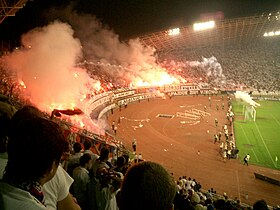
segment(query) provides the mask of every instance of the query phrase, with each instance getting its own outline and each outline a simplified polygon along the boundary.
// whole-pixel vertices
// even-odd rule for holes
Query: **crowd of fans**
[[[28,206],[28,209],[45,209],[45,205],[50,209],[67,209],[98,210],[108,209],[112,210],[145,209],[173,209],[178,210],[189,209],[253,209],[241,204],[238,199],[229,199],[225,193],[222,198],[217,196],[214,190],[202,191],[203,187],[197,180],[181,176],[176,182],[174,177],[158,164],[135,158],[128,154],[124,154],[118,157],[106,144],[97,149],[91,140],[87,139],[77,142],[72,145],[62,137],[63,133],[56,123],[50,120],[35,107],[25,106],[17,112],[7,100],[1,105],[1,153],[6,153],[5,146],[8,142],[8,155],[6,159],[1,156],[0,160],[7,164],[1,164],[1,174],[4,170],[0,193],[3,199],[1,209],[18,209],[18,205]],[[254,209],[262,209],[255,206],[261,205],[263,209],[269,209],[264,201],[257,201],[253,208]],[[26,198],[19,204],[12,199],[23,193]],[[11,128],[17,132],[8,132],[8,121],[11,120]],[[42,164],[41,172],[37,172],[38,168],[33,165]],[[53,154],[46,161],[46,154]],[[39,143],[38,139],[45,141],[43,145]],[[56,140],[60,142],[60,146],[55,144]],[[151,204],[152,199],[159,201]],[[10,195],[10,191],[17,192]],[[142,182],[140,176],[144,176]],[[53,151],[57,147],[57,152]]]
[[[241,46],[210,47],[176,51],[172,51],[168,54],[163,54],[159,56],[164,66],[182,76],[199,82],[200,80],[211,83],[212,81],[205,74],[205,70],[202,66],[197,64],[202,62],[202,57],[209,58],[214,56],[221,65],[222,73],[226,79],[225,83],[228,87],[235,87],[238,85],[259,91],[279,92],[280,88],[279,79],[280,57],[279,53],[280,49],[279,45],[276,45],[277,41],[277,37],[270,40],[260,40],[252,45],[247,43]]]
[[[3,178],[0,182],[1,209],[47,209],[100,210],[138,210],[143,209],[152,210],[156,209],[161,210],[215,209],[220,210],[269,209],[264,200],[257,201],[252,207],[242,205],[237,198],[230,200],[226,194],[219,198],[213,188],[205,192],[197,180],[183,176],[176,181],[172,173],[167,172],[160,164],[148,161],[136,161],[127,154],[117,157],[113,155],[105,145],[96,153],[96,148],[92,148],[92,141],[76,142],[71,149],[63,136],[63,131],[59,125],[45,117],[36,107],[26,106],[16,112],[7,105],[1,107],[1,128],[10,123],[10,127],[1,130],[1,153],[5,153],[6,143],[8,156],[5,161],[1,155],[0,162],[6,161],[5,168],[0,168]]]
[[[260,92],[270,92],[279,94],[280,86],[279,81],[279,76],[280,61],[279,56],[280,48],[277,44],[277,37],[272,40],[262,39],[253,44],[245,44],[241,46],[235,46],[213,47],[190,49],[171,51],[168,54],[164,53],[158,53],[158,64],[166,69],[171,74],[180,75],[189,82],[207,82],[214,88],[228,89],[243,88]],[[112,90],[129,85],[127,84],[122,84],[109,74],[110,70],[104,71],[105,67],[117,72],[118,68],[125,72],[125,68],[108,64],[105,66],[100,63],[94,63],[85,61],[77,65],[86,69],[91,78],[100,82],[100,88],[93,91],[91,95],[99,94],[105,91]],[[1,94],[8,94],[12,97],[18,98],[22,87],[15,78],[14,76],[8,75],[0,61],[0,86]],[[205,64],[203,58],[209,59],[209,63]],[[221,70],[222,76],[214,73]],[[209,58],[214,57],[214,61]]]
[[[206,191],[202,191],[202,187],[199,182],[194,179],[188,178],[188,180],[186,176],[183,176],[178,179],[176,187],[176,195],[174,201],[175,209],[179,210],[192,209],[225,209],[232,210],[251,209],[249,206],[241,205],[240,200],[236,199],[238,198],[233,199],[229,199],[226,193],[223,194],[223,196],[218,196],[215,190],[212,188]]]

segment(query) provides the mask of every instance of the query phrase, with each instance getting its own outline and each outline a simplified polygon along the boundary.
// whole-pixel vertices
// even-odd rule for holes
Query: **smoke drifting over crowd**
[[[160,67],[156,62],[155,53],[155,49],[149,46],[143,46],[138,39],[131,39],[126,42],[121,42],[118,35],[114,33],[114,31],[103,25],[94,16],[86,14],[79,14],[72,10],[70,6],[63,11],[54,9],[51,11],[51,16],[55,18],[58,17],[63,20],[70,23],[75,31],[75,36],[77,36],[81,42],[83,47],[82,49],[84,58],[93,68],[98,69],[98,74],[104,74],[119,81],[121,85],[125,84],[129,84],[133,86],[141,86],[156,85],[169,84],[176,81],[183,81],[183,77],[167,75],[166,69]]]
[[[57,21],[44,27],[35,29],[22,36],[22,42],[23,48],[16,50],[5,59],[8,68],[17,72],[19,81],[23,81],[26,87],[26,94],[34,104],[36,104],[45,109],[46,107],[55,108],[72,108],[73,104],[77,105],[77,103],[88,91],[88,85],[96,83],[88,75],[84,69],[75,68],[75,63],[82,56],[80,40],[73,38],[73,34],[74,32],[68,24],[62,23]],[[66,106],[64,107],[56,107],[58,106]]]
[[[90,78],[85,69],[75,67],[77,61],[82,57],[81,45],[80,41],[73,37],[74,32],[69,24],[56,21],[47,26],[35,29],[22,36],[22,47],[7,56],[3,59],[7,69],[11,70],[11,74],[17,75],[18,82],[25,87],[23,93],[23,97],[42,110],[50,113],[54,109],[71,109],[78,107],[84,111],[87,104],[83,102],[86,96],[90,91],[98,89],[100,85],[99,81],[94,80]],[[99,130],[98,125],[89,118],[90,113],[86,113],[81,118],[77,119],[80,126],[87,124],[88,128]]]
[[[161,81],[169,83],[176,81],[176,79],[166,73],[165,69],[158,66],[155,62],[154,49],[142,46],[138,40],[131,40],[127,43],[121,43],[113,32],[105,28],[96,20],[91,16],[86,15],[79,17],[74,12],[72,18],[75,31],[69,24],[55,21],[46,26],[32,30],[22,36],[22,47],[16,50],[4,58],[6,68],[10,70],[11,74],[17,75],[18,83],[25,87],[23,95],[27,99],[42,110],[50,112],[54,109],[71,109],[77,107],[83,110],[85,114],[84,119],[79,124],[82,126],[90,124],[90,113],[85,112],[88,105],[85,99],[87,95],[92,93],[100,88],[100,81],[92,79],[91,72],[85,69],[77,67],[77,63],[86,58],[91,60],[98,68],[96,73],[102,76],[104,73],[108,74],[116,80],[121,79],[135,85],[142,85],[154,83],[154,85],[159,85]],[[91,130],[94,126],[101,127],[98,121],[98,125],[90,126]],[[83,27],[87,27],[88,34]],[[102,126],[104,129],[104,122],[101,122]],[[81,38],[82,42],[75,36]]]
[[[217,83],[225,80],[225,77],[222,72],[223,72],[221,65],[217,60],[216,57],[213,56],[209,58],[202,57],[202,61],[192,61],[188,62],[189,65],[193,67],[193,66],[197,66],[201,68],[204,72],[207,78],[212,78],[213,82]]]
[[[248,93],[240,91],[236,91],[235,95],[236,99],[240,99],[246,103],[250,105],[256,107],[261,105],[259,104],[253,100],[252,99],[250,95]]]
[[[151,47],[142,45],[138,39],[132,39],[126,42],[121,42],[118,36],[111,30],[104,26],[93,16],[85,14],[81,15],[73,11],[69,7],[62,11],[54,9],[49,13],[52,17],[52,21],[49,25],[39,28],[35,28],[22,36],[22,47],[7,55],[4,59],[7,68],[12,72],[16,72],[18,83],[25,87],[23,96],[42,110],[50,112],[54,109],[72,109],[76,107],[80,108],[85,114],[83,121],[79,125],[94,124],[91,128],[95,126],[104,128],[104,123],[98,122],[98,125],[90,121],[90,113],[86,112],[88,106],[86,96],[101,88],[101,84],[99,79],[106,75],[110,77],[116,83],[123,85],[136,86],[155,86],[178,83],[185,81],[182,77],[174,74],[170,75],[165,68],[161,67],[156,61],[155,49]],[[208,59],[204,57],[202,62],[191,62],[191,65],[197,65],[205,70],[205,74],[209,77],[221,78],[223,77],[221,65],[217,61],[216,57],[212,57]],[[86,69],[76,66],[83,66],[83,64],[90,64],[91,69]]]
[[[213,56],[209,58],[204,58],[203,56],[203,61],[199,64],[201,65],[203,69],[205,69],[207,77],[208,76],[212,76],[220,78],[225,76],[222,73],[222,68],[220,64],[214,56]]]

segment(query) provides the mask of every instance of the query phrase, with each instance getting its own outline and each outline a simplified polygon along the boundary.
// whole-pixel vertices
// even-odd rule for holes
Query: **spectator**
[[[44,184],[43,189],[43,191],[45,195],[45,205],[50,209],[67,210],[80,210],[80,207],[77,205],[72,196],[69,192],[70,187],[73,182],[73,180],[60,165],[59,165],[54,177],[51,180]],[[32,119],[38,117],[43,117],[44,115],[42,112],[35,107],[31,106],[24,106],[23,108],[19,110],[13,118],[14,121],[24,119]],[[68,149],[68,145],[67,142],[64,149],[67,151]]]
[[[253,205],[253,210],[268,210],[268,207],[265,200],[260,200],[256,201]]]
[[[83,210],[87,210],[89,209],[88,205],[87,190],[87,186],[90,180],[89,173],[89,169],[91,168],[92,164],[92,162],[91,155],[87,153],[80,157],[80,166],[75,168],[73,172],[73,176],[74,180],[73,186],[74,196],[76,197],[79,204],[82,208]]]
[[[72,173],[74,169],[80,165],[80,157],[84,154],[81,152],[82,148],[81,144],[79,142],[75,142],[73,146],[74,155],[70,155],[68,163],[67,171],[71,177],[73,175]]]
[[[63,168],[62,168],[60,164],[55,175],[52,179],[43,186],[43,191],[45,195],[46,201],[45,199],[45,203],[49,210],[57,210],[55,209],[62,210],[80,210],[80,208],[75,201],[75,199],[69,192],[71,184],[72,186],[73,180]]]
[[[110,210],[118,210],[116,196],[119,191],[121,184],[122,179],[121,181],[122,174],[120,175],[119,173],[112,171],[107,170],[109,169],[103,168],[99,168],[97,171],[97,180],[98,178],[97,187],[97,191],[96,196],[97,206],[98,210],[105,210],[103,209]]]
[[[124,157],[123,156],[119,156],[121,157],[118,157],[116,163],[116,168],[115,166],[114,171],[119,172],[123,174],[125,174],[126,170],[127,170],[126,161]]]
[[[152,162],[145,162],[145,161],[131,167],[126,174],[122,185],[119,204],[120,210],[144,210],[166,210],[173,209],[173,201],[175,196],[176,190],[175,183],[168,172],[159,164]]]
[[[191,197],[191,203],[194,208],[195,209],[196,209],[200,208],[201,204],[200,203],[200,198],[198,194],[196,193],[194,193]]]
[[[223,199],[218,199],[214,201],[214,206],[215,206],[217,210],[221,210],[226,209],[226,201]]]
[[[109,158],[109,152],[108,148],[104,147],[101,149],[100,156],[93,164],[92,167],[92,174],[95,178],[96,174],[96,171],[100,168],[104,168],[108,169],[110,168],[108,164],[107,163],[107,162]]]
[[[92,170],[92,175],[90,179],[90,183],[88,185],[88,190],[89,202],[90,210],[116,209],[117,205],[115,200],[116,200],[117,191],[118,191],[119,178],[123,177],[122,172],[113,171],[108,164],[109,152],[108,148],[104,147],[100,151],[100,156],[93,165]],[[120,158],[119,156],[118,162],[118,166],[114,169],[119,169],[123,171],[127,169],[122,164],[126,161],[125,157]],[[118,174],[118,177],[112,176],[110,175],[115,175]]]
[[[92,144],[91,140],[87,139],[84,141],[84,152],[82,153],[86,154],[87,153],[91,155],[93,162],[94,163],[96,159],[98,159],[99,156],[91,151]]]
[[[191,205],[189,198],[188,200],[188,195],[184,189],[181,189],[178,194],[177,192],[174,199],[174,209],[179,210],[186,210],[193,209]]]
[[[0,183],[1,205],[1,209],[30,209],[46,209],[44,202],[44,195],[42,191],[42,186],[47,182],[52,179],[56,172],[63,152],[67,144],[63,135],[63,132],[57,124],[49,120],[39,117],[22,118],[22,115],[17,116],[16,112],[11,121],[11,130],[8,143],[8,161],[3,178],[3,182]]]
[[[8,128],[9,122],[16,110],[12,105],[7,102],[1,101],[0,102],[0,179],[2,179],[3,173],[6,165],[8,161],[7,148],[6,149],[8,137]]]

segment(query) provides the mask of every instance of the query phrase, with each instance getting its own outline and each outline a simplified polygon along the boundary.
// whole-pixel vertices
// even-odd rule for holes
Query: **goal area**
[[[254,121],[255,123],[256,117],[256,110],[254,106],[250,105],[243,105],[243,109],[244,121]]]

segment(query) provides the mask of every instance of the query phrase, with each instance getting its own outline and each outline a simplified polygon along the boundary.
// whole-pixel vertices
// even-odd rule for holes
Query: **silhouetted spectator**
[[[11,130],[8,143],[8,161],[3,179],[4,181],[0,183],[1,185],[0,189],[2,209],[46,209],[44,202],[44,195],[41,187],[47,182],[52,179],[56,173],[62,153],[65,151],[65,148],[68,144],[65,139],[61,128],[55,123],[49,120],[39,117],[22,118],[22,116],[16,113],[11,121]]]
[[[253,210],[268,210],[268,208],[267,204],[265,200],[260,200],[256,201],[253,205]]]
[[[145,161],[131,167],[127,172],[124,178],[120,194],[120,210],[144,210],[169,210],[173,208],[173,201],[176,193],[175,182],[165,168],[160,165],[160,164],[152,162],[145,162]]]

